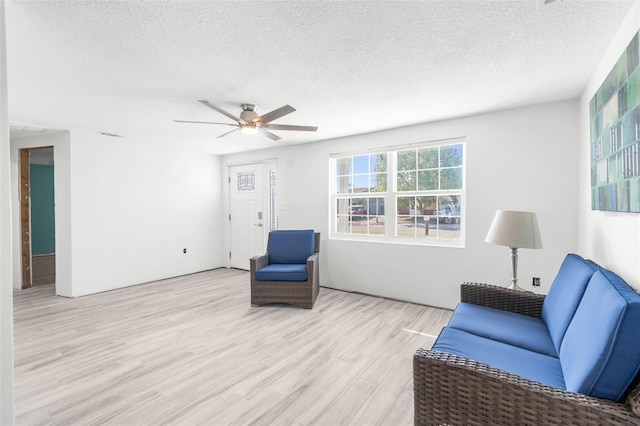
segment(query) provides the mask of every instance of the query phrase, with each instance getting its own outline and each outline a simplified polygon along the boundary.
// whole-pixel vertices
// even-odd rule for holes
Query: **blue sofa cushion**
[[[315,247],[315,234],[313,230],[278,230],[269,232],[268,244],[269,260],[269,264],[305,264],[308,257],[314,253]]]
[[[613,272],[603,269],[596,272],[591,279],[573,319],[566,332],[559,353],[566,384],[568,390],[615,401],[620,401],[640,368],[640,296],[619,277]]]
[[[541,319],[506,311],[468,303],[461,302],[456,308],[448,326],[457,329],[490,339],[516,346],[550,356],[557,357],[556,349],[545,325]]]
[[[560,389],[565,389],[560,359],[482,337],[446,326],[441,332],[432,349],[443,352],[464,357],[479,362],[484,363],[507,372]]]
[[[554,343],[557,354],[558,353],[567,328],[573,317],[579,304],[589,280],[598,268],[592,263],[575,254],[568,254],[563,262],[553,283],[544,301],[541,316],[542,320],[546,326]]]
[[[255,279],[258,281],[306,281],[308,276],[307,271],[307,264],[272,264],[260,269],[255,272]]]

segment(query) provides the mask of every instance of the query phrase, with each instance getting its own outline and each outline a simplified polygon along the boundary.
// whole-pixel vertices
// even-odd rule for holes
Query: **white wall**
[[[220,157],[187,148],[188,144],[178,141],[174,145],[157,143],[153,140],[104,137],[93,133],[72,132],[72,162],[71,167],[72,253],[73,297],[224,266],[222,231],[221,178]]]
[[[519,277],[521,286],[531,290],[532,276],[542,277],[542,286],[537,291],[546,293],[566,253],[577,251],[577,205],[578,165],[576,155],[578,148],[578,101],[566,101],[480,115],[291,147],[277,148],[225,156],[224,165],[274,158],[278,160],[277,184],[280,228],[313,228],[322,233],[321,260],[321,285],[450,308],[459,301],[459,284],[465,280],[509,285],[511,273],[508,248],[483,243],[496,209],[537,211],[544,246],[542,250],[520,250]],[[467,137],[467,206],[466,249],[335,240],[328,240],[329,154],[361,149],[459,137]]]
[[[640,289],[640,218],[640,214],[596,211],[591,211],[590,178],[590,151],[589,102],[632,39],[640,28],[640,0],[636,2],[621,25],[608,50],[587,85],[580,100],[579,202],[579,249],[582,254],[591,258],[599,264],[615,271],[636,289]]]
[[[88,132],[74,131],[13,140],[12,145],[12,187],[14,200],[18,198],[18,152],[19,148],[54,145],[56,216],[56,290],[60,296],[75,297],[224,266],[224,241],[222,236],[221,173],[221,157],[189,148],[187,144],[177,142],[173,145],[140,139],[112,138]],[[14,286],[19,287],[21,282],[20,271],[19,210],[16,204],[13,209]]]
[[[5,14],[4,1],[0,5],[0,424],[9,425],[14,424],[14,395],[13,386],[14,382],[13,365],[13,312],[12,279],[11,212],[10,159],[7,88],[6,38],[5,27]]]

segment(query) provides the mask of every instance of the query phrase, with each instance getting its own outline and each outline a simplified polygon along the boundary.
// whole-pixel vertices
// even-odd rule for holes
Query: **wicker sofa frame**
[[[273,303],[284,303],[302,307],[308,309],[312,309],[319,292],[319,263],[320,233],[315,233],[315,246],[314,253],[307,260],[307,281],[257,281],[255,278],[255,272],[261,268],[269,265],[269,253],[250,258],[251,287],[251,305],[255,307]]]
[[[637,377],[623,404],[553,388],[466,358],[437,351],[420,349],[415,353],[413,362],[414,380],[414,421],[416,425],[581,425],[640,425],[640,386]],[[486,284],[464,283],[461,287],[461,301],[515,312],[539,318],[545,296]]]

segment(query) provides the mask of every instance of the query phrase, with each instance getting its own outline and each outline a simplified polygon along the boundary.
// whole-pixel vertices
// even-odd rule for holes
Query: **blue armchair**
[[[309,309],[313,307],[319,291],[319,254],[320,234],[310,230],[278,230],[269,232],[267,253],[250,259],[251,286],[251,306],[259,306],[272,303],[283,303],[300,306]]]

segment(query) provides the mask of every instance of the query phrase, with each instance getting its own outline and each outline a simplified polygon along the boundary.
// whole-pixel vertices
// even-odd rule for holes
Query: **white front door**
[[[249,270],[249,257],[265,253],[265,226],[269,225],[265,218],[265,208],[266,204],[263,200],[263,165],[259,163],[245,165],[233,166],[229,168],[230,186],[230,267]]]

